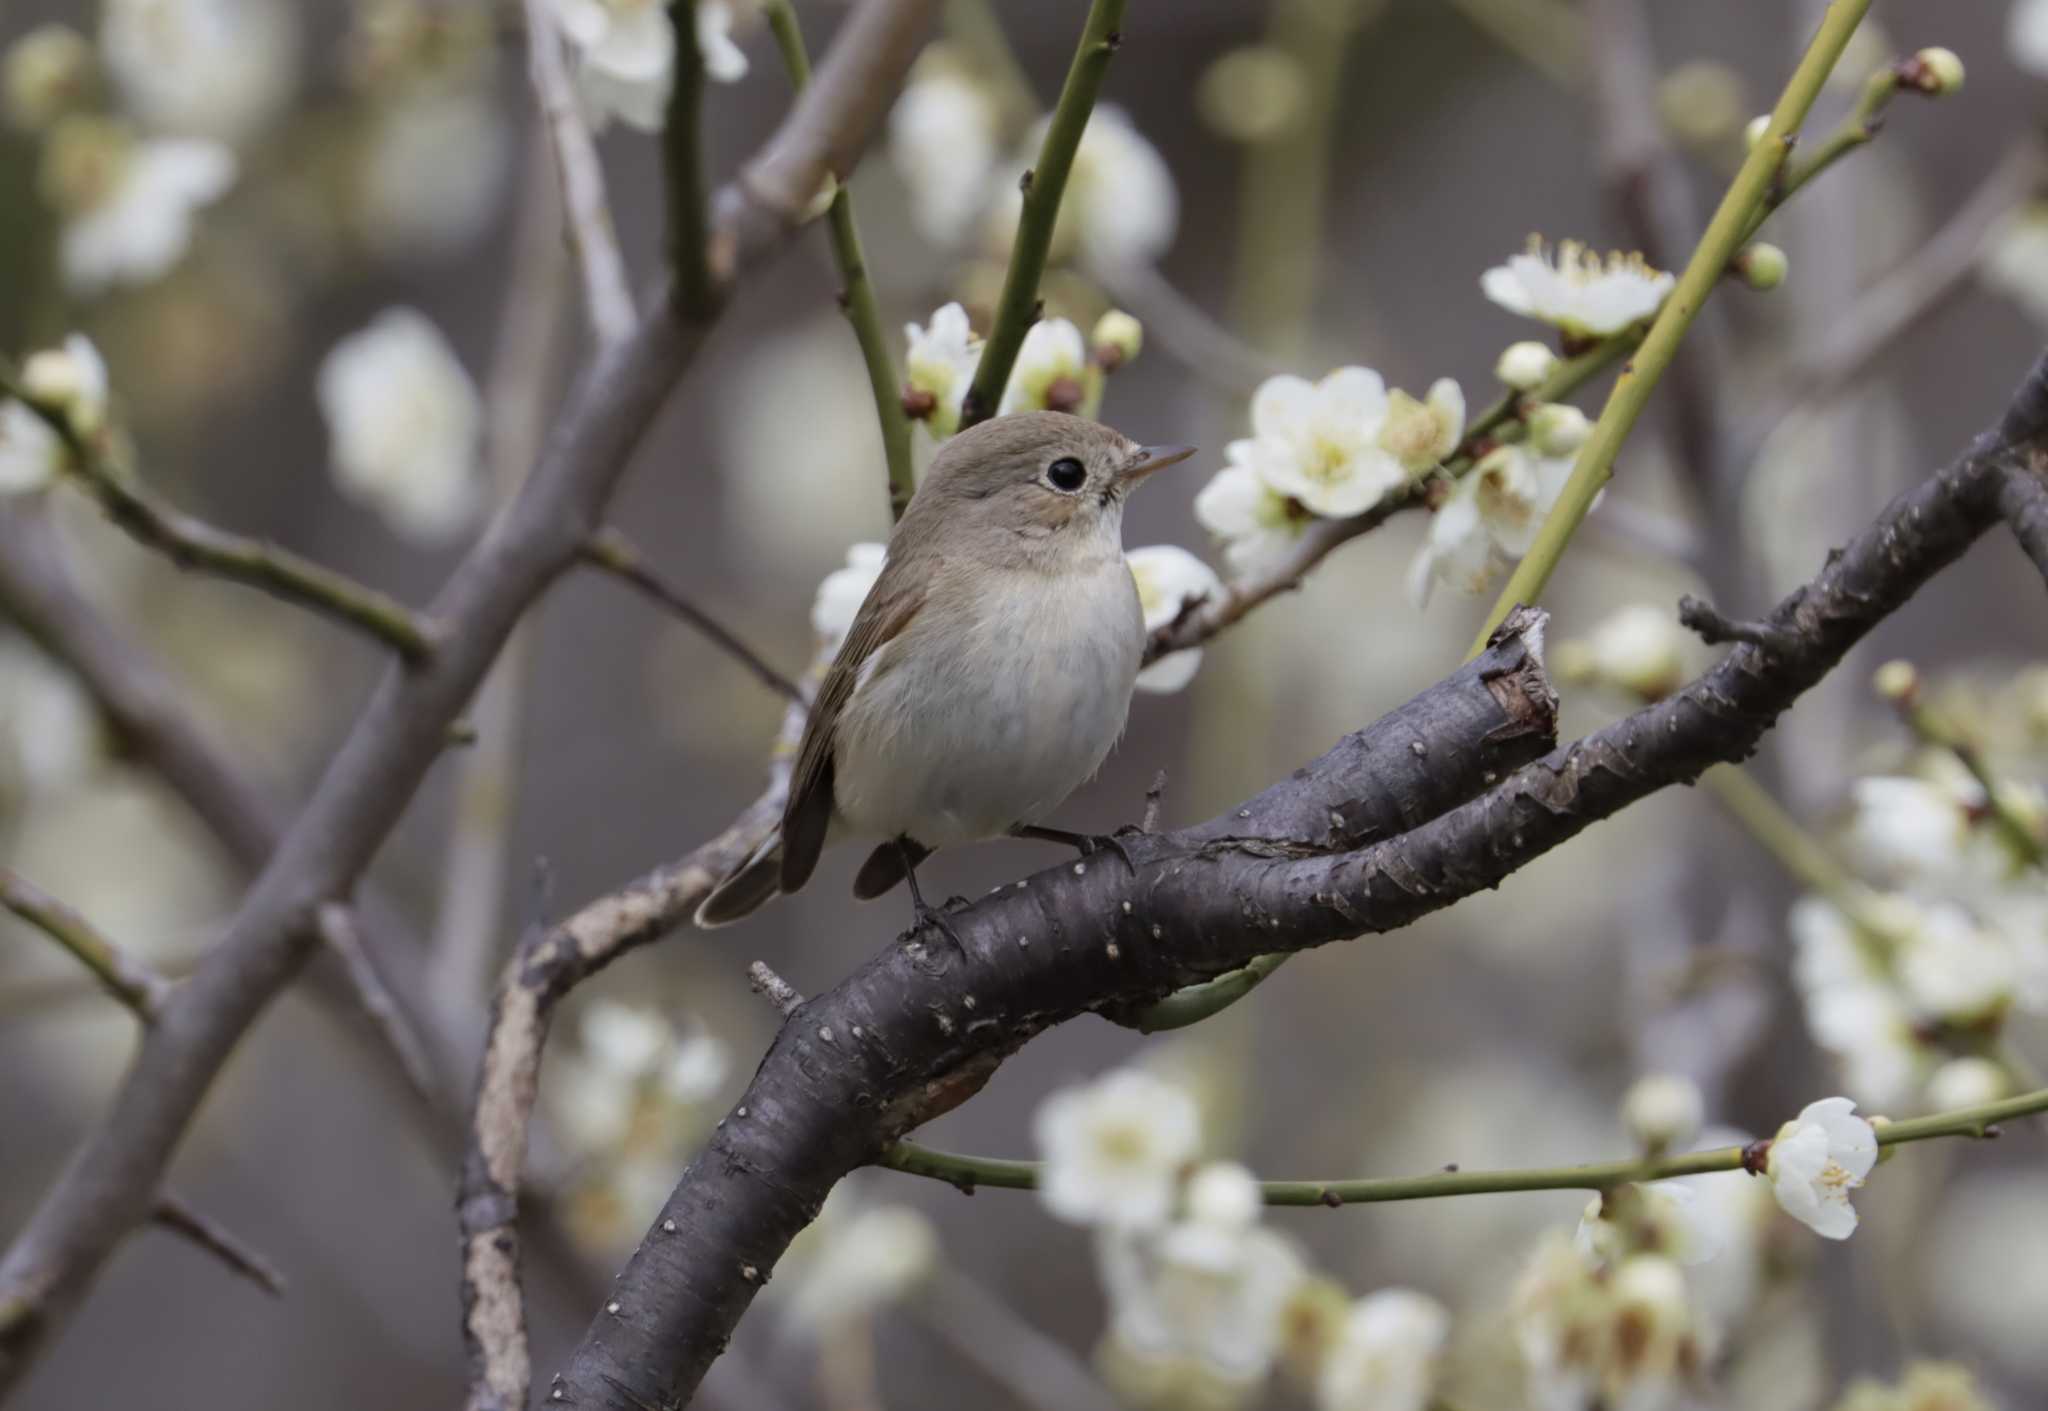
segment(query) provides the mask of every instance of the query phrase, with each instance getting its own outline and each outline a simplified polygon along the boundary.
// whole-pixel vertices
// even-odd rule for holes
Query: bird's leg
[[[1138,867],[1119,834],[1091,835],[1035,825],[1019,824],[1010,829],[1012,836],[1064,845],[1072,848],[1083,857],[1089,857],[1100,851],[1114,851],[1134,875]]]
[[[921,926],[929,924],[946,936],[964,961],[967,948],[939,909],[929,906],[924,900],[915,875],[915,868],[920,856],[908,838],[899,837],[894,840],[903,864],[904,876],[913,905],[915,925]]]

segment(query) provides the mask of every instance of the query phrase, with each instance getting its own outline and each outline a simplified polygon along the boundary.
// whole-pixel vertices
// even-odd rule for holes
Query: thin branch
[[[145,963],[130,956],[102,934],[77,911],[40,890],[9,869],[0,866],[0,907],[42,932],[81,963],[107,993],[131,1010],[146,1025],[155,1023],[172,983]]]
[[[144,487],[130,468],[113,462],[104,439],[83,437],[74,429],[68,416],[31,398],[9,372],[0,369],[0,393],[21,401],[65,441],[72,480],[94,498],[111,521],[136,541],[167,556],[177,566],[252,586],[277,598],[367,633],[398,651],[410,663],[425,661],[433,647],[432,627],[397,600],[273,544],[226,531],[180,511]]]
[[[1067,1348],[1026,1321],[998,1293],[959,1269],[942,1265],[910,1301],[910,1311],[960,1356],[1010,1394],[1017,1406],[1045,1411],[1121,1411],[1120,1404]]]
[[[1096,271],[1115,300],[1144,324],[1148,345],[1158,346],[1194,375],[1225,394],[1248,399],[1265,379],[1289,371],[1283,363],[1236,336],[1167,279],[1155,266],[1136,264]]]
[[[568,235],[581,274],[587,312],[599,345],[611,345],[630,335],[638,316],[610,211],[602,167],[567,68],[555,19],[547,0],[524,0],[530,78],[549,137],[549,144],[560,185]]]
[[[2001,422],[1956,462],[1892,503],[1773,615],[1804,637],[1798,654],[1767,653],[1747,644],[1667,698],[1499,779],[1484,752],[1494,733],[1481,709],[1444,718],[1448,702],[1471,703],[1470,685],[1505,687],[1528,708],[1542,673],[1481,680],[1460,673],[1409,705],[1405,730],[1369,730],[1250,802],[1195,828],[1128,839],[1133,865],[1059,865],[946,914],[949,943],[916,929],[806,1006],[783,1029],[734,1110],[712,1135],[612,1288],[614,1311],[599,1315],[554,1387],[570,1405],[608,1408],[685,1402],[777,1259],[839,1178],[978,1090],[1005,1058],[1037,1034],[1078,1014],[1135,1009],[1266,955],[1397,929],[1487,888],[1627,805],[1750,752],[1788,706],[1836,667],[1855,644],[1997,521],[1998,492],[2017,451],[2041,449],[2048,430],[2048,358],[2032,370]],[[1345,825],[1385,787],[1417,788],[1404,754],[1427,791],[1484,791],[1389,835],[1354,836]]]
[[[803,997],[792,985],[763,962],[756,960],[748,966],[750,988],[768,1000],[783,1017],[787,1018],[802,1006]]]
[[[960,416],[963,430],[995,414],[1025,336],[1039,316],[1039,290],[1068,177],[1111,58],[1119,44],[1125,0],[1093,0],[1082,35],[1045,134],[1036,163],[1024,176],[1022,209],[994,320]]]
[[[436,602],[441,645],[423,665],[386,671],[314,791],[198,971],[174,991],[101,1121],[28,1217],[0,1262],[0,1308],[29,1307],[0,1330],[0,1395],[70,1314],[121,1237],[145,1217],[166,1162],[241,1036],[315,949],[317,907],[349,891],[400,816],[517,620],[576,559],[641,437],[702,345],[711,321],[676,316],[689,307],[665,293],[624,344],[598,354],[555,423],[555,434],[515,501],[465,556]],[[935,0],[872,0],[847,17],[817,77],[764,149],[720,194],[710,243],[721,288],[753,267],[788,240],[824,170],[849,168],[900,86]]]
[[[748,669],[762,683],[798,706],[808,705],[808,694],[798,685],[654,570],[636,545],[619,530],[606,527],[591,537],[581,551],[585,563],[622,581],[675,614]]]
[[[1347,1205],[1409,1201],[1470,1195],[1560,1190],[1608,1191],[1624,1185],[1698,1175],[1760,1169],[1764,1142],[1644,1160],[1640,1157],[1551,1168],[1469,1171],[1448,1168],[1418,1177],[1333,1180],[1278,1180],[1259,1183],[1268,1206],[1340,1208]],[[962,1155],[899,1142],[886,1149],[875,1165],[942,1182],[970,1194],[980,1188],[1035,1190],[1041,1168],[1039,1163]],[[1875,1128],[1880,1147],[1951,1137],[1982,1139],[1997,1136],[1999,1123],[2048,1111],[2048,1088],[2002,1100],[1905,1122],[1884,1122]]]
[[[1792,139],[1872,0],[1833,0],[1815,36],[1787,84],[1763,132],[1744,161],[1635,355],[1619,376],[1564,489],[1488,615],[1472,650],[1480,651],[1491,632],[1514,606],[1538,600],[1572,535],[1611,475],[1616,457],[1705,302],[1726,271],[1737,248],[1761,220],[1790,150]]]
[[[443,1087],[427,1040],[415,1029],[410,1014],[398,1001],[362,937],[356,915],[349,906],[331,902],[320,909],[317,922],[322,940],[341,961],[362,1011],[400,1061],[401,1068],[417,1093],[430,1102],[438,1100]]]
[[[901,517],[917,487],[912,459],[910,423],[902,407],[902,392],[853,211],[848,182],[838,178],[828,212],[832,248],[842,283],[839,299],[855,333],[870,382],[883,446],[892,518]],[[766,15],[795,89],[800,92],[810,83],[810,63],[795,12],[788,0],[768,0]]]
[[[151,1214],[152,1223],[182,1237],[226,1266],[230,1272],[249,1281],[273,1298],[282,1298],[286,1292],[286,1279],[269,1259],[216,1221],[198,1211],[175,1194],[165,1194],[159,1198]]]

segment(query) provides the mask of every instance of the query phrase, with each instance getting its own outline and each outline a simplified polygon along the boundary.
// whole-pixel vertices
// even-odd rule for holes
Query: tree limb
[[[1799,635],[1798,649],[1768,652],[1746,644],[1672,696],[1518,770],[1477,796],[1393,837],[1354,834],[1340,805],[1370,798],[1385,780],[1347,768],[1365,753],[1343,747],[1247,805],[1197,828],[1130,839],[1136,868],[1109,861],[1053,867],[946,916],[960,943],[937,948],[916,930],[790,1017],[734,1110],[689,1166],[550,1394],[581,1408],[684,1404],[790,1239],[811,1220],[834,1183],[909,1131],[972,1096],[1007,1055],[1045,1029],[1083,1013],[1134,1007],[1271,954],[1399,928],[1487,887],[1640,798],[1750,753],[1781,712],[1836,665],[1850,648],[1994,523],[2016,452],[2040,453],[2048,420],[2048,359],[2035,366],[2000,425],[1951,466],[1892,502],[1809,583],[1778,605],[1772,620]],[[1431,766],[1447,775],[1471,766],[1476,742],[1452,731]],[[1240,830],[1280,817],[1315,830],[1306,837],[1242,836]],[[1418,701],[1454,688],[1458,675]]]
[[[127,954],[71,907],[40,890],[9,869],[0,866],[0,907],[42,932],[82,964],[106,992],[129,1009],[146,1025],[155,1023],[172,983],[145,963]]]

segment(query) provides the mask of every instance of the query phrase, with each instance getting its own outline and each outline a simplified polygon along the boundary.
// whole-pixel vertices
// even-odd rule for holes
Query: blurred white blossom
[[[9,398],[0,400],[0,496],[27,493],[47,486],[64,464],[66,450],[57,432],[25,404]]]
[[[1624,1096],[1622,1107],[1623,1124],[1644,1149],[1661,1150],[1682,1146],[1697,1136],[1704,1118],[1704,1099],[1696,1082],[1681,1074],[1647,1074],[1635,1081]]]
[[[1554,325],[1572,337],[1593,338],[1615,333],[1656,313],[1675,282],[1673,275],[1652,269],[1639,254],[1600,254],[1575,241],[1562,241],[1553,252],[1538,239],[1532,238],[1528,249],[1482,275],[1482,289],[1488,299],[1511,312]]]
[[[100,40],[107,68],[130,112],[151,128],[240,145],[261,134],[290,100],[297,82],[301,34],[299,6],[275,0],[103,0]]]
[[[2007,45],[2012,60],[2020,68],[2037,77],[2048,77],[2048,0],[2015,0],[2007,15]]]
[[[1934,1071],[1927,1082],[1927,1097],[1930,1106],[1939,1111],[1949,1111],[1986,1104],[2007,1096],[2012,1088],[2006,1068],[1984,1057],[1966,1056],[1949,1060]]]
[[[139,138],[119,122],[74,116],[59,123],[48,139],[41,172],[43,191],[63,220],[58,254],[66,285],[80,294],[94,294],[116,283],[140,284],[156,279],[178,262],[191,242],[194,212],[222,196],[236,179],[236,161],[230,149],[214,140],[198,138]]]
[[[2036,201],[2020,207],[2001,221],[1986,241],[1979,259],[1979,275],[1988,286],[2014,300],[2034,321],[2048,323],[2048,202]],[[2048,74],[2048,3],[2043,0],[2023,0],[2023,5],[2042,16],[2042,71]]]
[[[612,1001],[602,1000],[594,1002],[583,1013],[579,1026],[579,1035],[585,1055],[600,1069],[629,1082],[648,1075],[668,1049],[672,1037],[666,1021],[652,1011]]]
[[[852,545],[847,552],[845,566],[830,573],[821,582],[812,608],[812,624],[818,638],[820,654],[834,654],[849,632],[860,607],[878,579],[886,560],[886,544],[865,542]]]
[[[1916,1362],[1907,1367],[1896,1386],[1862,1378],[1850,1386],[1833,1411],[1998,1411],[1984,1394],[1971,1370],[1953,1363]]]
[[[97,711],[76,681],[25,640],[0,631],[0,799],[45,797],[82,779],[99,755],[100,735]]]
[[[1018,353],[998,408],[998,415],[1047,409],[1087,414],[1089,371],[1087,346],[1077,326],[1065,318],[1041,319],[1028,330]]]
[[[819,1237],[792,1273],[795,1285],[787,1291],[785,1315],[790,1330],[812,1339],[822,1338],[836,1328],[865,1317],[909,1293],[937,1267],[940,1243],[931,1222],[914,1208],[898,1205],[875,1205],[841,1217],[838,1212],[819,1229]]]
[[[1183,1091],[1139,1069],[1117,1069],[1090,1084],[1057,1091],[1042,1103],[1034,1116],[1034,1135],[1044,1166],[1039,1188],[1042,1201],[1056,1217],[1073,1223],[1155,1228],[1170,1216],[1182,1169],[1194,1157],[1199,1136],[1199,1115],[1193,1102]]]
[[[1675,691],[1684,680],[1690,640],[1669,608],[1633,603],[1615,611],[1599,623],[1587,639],[1558,644],[1555,669],[1563,679],[1606,686],[1646,700],[1657,700]]]
[[[1093,110],[1074,157],[1057,220],[1054,241],[1055,252],[1077,247],[1083,261],[1099,270],[1113,271],[1153,263],[1171,245],[1178,228],[1179,200],[1173,177],[1162,157],[1117,104],[1098,104]],[[996,187],[999,196],[989,216],[995,245],[1006,250],[1015,233],[1022,204],[1021,176],[1037,162],[1048,122],[1042,118],[1028,133],[1011,167]]]
[[[1185,605],[1191,601],[1218,601],[1224,592],[1222,582],[1212,568],[1187,550],[1175,545],[1157,545],[1130,550],[1126,556],[1136,584],[1147,634],[1176,620]],[[1141,671],[1136,682],[1138,689],[1160,693],[1171,693],[1185,688],[1198,669],[1202,654],[1199,647],[1169,654]]]
[[[109,380],[106,365],[92,342],[82,334],[70,334],[60,348],[41,350],[29,356],[23,366],[21,381],[25,394],[42,406],[60,414],[72,430],[81,437],[92,437],[106,425],[109,397]]]
[[[909,191],[911,216],[923,237],[942,248],[956,246],[967,236],[989,200],[991,175],[997,159],[998,115],[996,104],[980,83],[951,67],[922,61],[890,114],[889,154]]]
[[[1931,781],[1910,777],[1875,776],[1858,779],[1852,789],[1855,807],[1848,839],[1870,866],[1891,875],[1944,874],[1958,870],[1969,837],[1971,811],[1982,804],[1981,792],[1971,785],[1975,797],[1966,797]]]
[[[1336,1341],[1327,1354],[1317,1384],[1317,1411],[1425,1411],[1433,1392],[1438,1361],[1449,1333],[1450,1316],[1433,1298],[1405,1289],[1385,1289],[1359,1300],[1351,1309]]]
[[[459,250],[483,234],[498,210],[510,170],[511,140],[504,118],[484,84],[467,84],[448,87],[427,85],[378,106],[357,172],[357,221],[370,248],[388,257],[413,257]]]
[[[0,110],[11,125],[22,131],[39,132],[90,97],[96,78],[96,60],[90,43],[76,29],[50,21],[30,29],[14,40],[0,57]]]
[[[973,334],[966,312],[958,302],[951,302],[934,311],[929,325],[906,324],[906,407],[940,440],[953,434],[958,428],[963,401],[970,388],[982,352],[982,340]]]
[[[1766,1170],[1780,1207],[1825,1238],[1843,1240],[1855,1231],[1858,1219],[1850,1198],[1874,1167],[1878,1151],[1874,1129],[1867,1120],[1854,1115],[1855,1104],[1847,1097],[1832,1097],[1808,1104],[1795,1119],[1783,1125],[1771,1143]]]
[[[577,53],[577,83],[593,125],[601,128],[611,116],[643,132],[660,131],[672,85],[676,55],[675,39],[666,7],[651,0],[552,0],[557,22]],[[697,0],[694,9],[697,43],[707,74],[719,82],[733,82],[747,73],[748,61],[731,39],[734,11],[728,0]]]
[[[1252,436],[1229,443],[1227,454],[1230,464],[1251,470],[1269,490],[1297,501],[1315,515],[1348,516],[1362,513],[1409,479],[1405,466],[1379,443],[1390,405],[1382,378],[1370,369],[1352,366],[1334,370],[1317,383],[1288,374],[1271,377],[1256,390],[1251,407]]]
[[[677,1042],[660,1072],[663,1091],[673,1101],[688,1104],[704,1102],[716,1094],[731,1070],[730,1048],[721,1040],[707,1033],[696,1033]]]
[[[317,398],[328,424],[335,476],[342,491],[376,510],[400,533],[427,542],[445,540],[467,528],[484,502],[477,450],[482,424],[478,389],[437,327],[416,309],[392,308],[336,344],[323,361],[317,376]]]

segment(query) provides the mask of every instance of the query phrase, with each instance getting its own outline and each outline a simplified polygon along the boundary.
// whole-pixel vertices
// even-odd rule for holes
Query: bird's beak
[[[1134,485],[1159,470],[1187,459],[1196,453],[1197,448],[1190,446],[1163,445],[1140,447],[1122,468],[1119,479],[1123,485]]]

